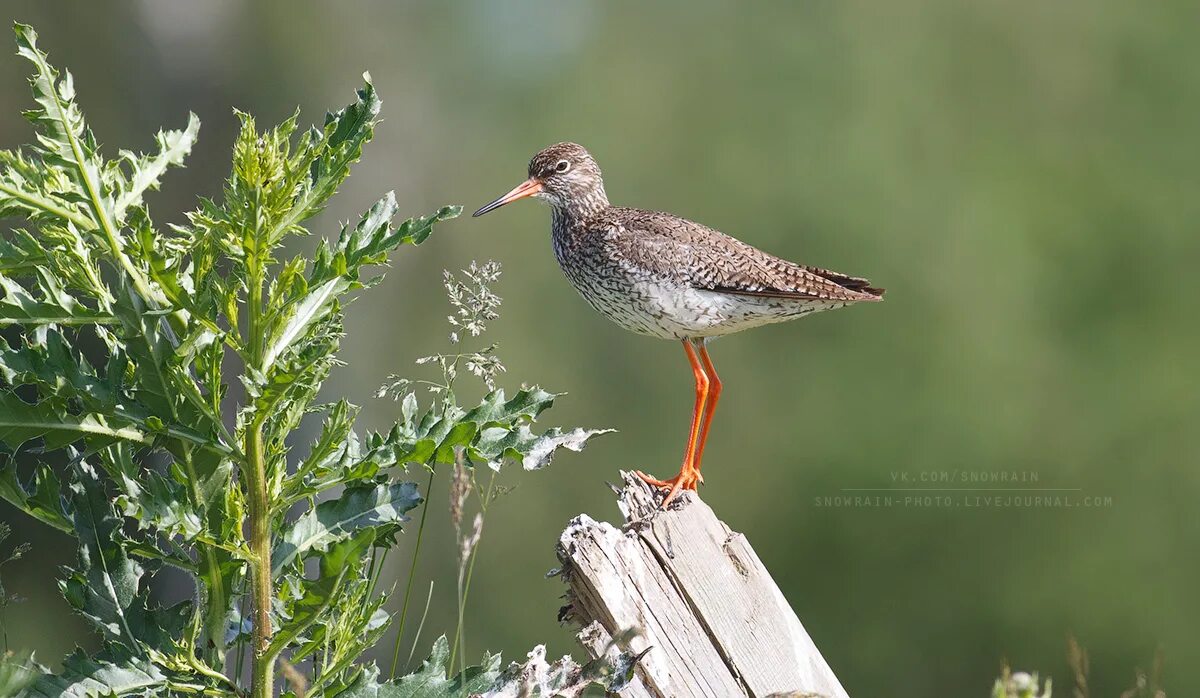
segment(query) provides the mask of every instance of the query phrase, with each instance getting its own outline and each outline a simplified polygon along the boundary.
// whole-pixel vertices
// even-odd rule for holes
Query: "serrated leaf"
[[[0,209],[0,216],[22,215],[32,221],[41,223],[58,222],[70,223],[86,228],[91,224],[86,216],[78,210],[75,203],[63,195],[74,184],[61,168],[48,167],[21,151],[0,151]],[[8,264],[0,266],[6,271],[21,270],[21,266]],[[22,256],[29,256],[30,250],[22,250]]]
[[[193,505],[184,485],[174,479],[170,479],[152,471],[140,475],[137,480],[130,482],[131,490],[127,492],[126,499],[130,507],[126,513],[137,518],[141,527],[152,527],[166,536],[180,536],[191,541],[203,531],[203,523],[200,513]]]
[[[556,451],[561,448],[577,452],[582,450],[592,437],[614,432],[610,429],[586,429],[578,428],[565,432],[558,428],[552,428],[541,434],[534,434],[527,424],[520,424],[513,428],[496,427],[484,429],[472,447],[473,454],[485,460],[491,468],[498,469],[505,458],[510,458],[525,470],[538,470],[548,465]]]
[[[0,498],[4,499],[25,513],[63,532],[74,533],[74,528],[68,512],[64,509],[60,482],[52,470],[44,464],[39,464],[35,470],[31,485],[28,489],[19,482],[15,468],[11,460],[0,466]]]
[[[169,338],[160,318],[153,316],[135,293],[129,292],[118,296],[114,311],[126,329],[124,342],[129,360],[135,363],[137,370],[133,371],[135,399],[159,416],[173,422],[182,416],[178,412],[183,406],[183,381],[190,382],[190,377],[184,376],[178,377],[179,363],[175,358],[175,347]]]
[[[337,250],[344,257],[345,269],[342,273],[325,277],[316,272],[302,288],[302,294],[291,298],[284,297],[276,300],[280,307],[276,310],[277,322],[263,359],[264,370],[268,370],[285,350],[295,347],[322,318],[335,311],[337,298],[357,285],[360,255],[357,249],[346,249],[359,243],[369,245],[368,241],[385,237],[391,220],[398,208],[393,194],[389,192],[364,215],[351,234],[344,229]],[[347,260],[351,253],[355,256],[353,262]]]
[[[8,237],[0,238],[0,275],[10,275],[13,279],[31,275],[37,267],[47,263],[46,247],[24,229],[13,229]],[[2,178],[4,173],[0,170],[0,216],[5,215]],[[9,153],[0,153],[1,158]]]
[[[139,640],[127,612],[137,596],[143,568],[129,558],[121,542],[122,521],[115,511],[95,470],[85,462],[79,462],[73,469],[77,477],[69,486],[73,511],[72,523],[80,544],[76,568],[59,584],[63,594],[75,609],[99,628],[107,639],[124,642],[130,648],[137,647]]]
[[[89,450],[94,450],[119,440],[144,445],[151,445],[152,439],[130,423],[96,414],[75,415],[48,401],[33,404],[25,402],[15,394],[7,390],[0,390],[0,442],[15,451],[28,441],[39,437],[45,440],[47,450],[63,447],[82,440],[88,444]]]
[[[333,543],[347,539],[362,528],[376,528],[391,532],[408,519],[405,514],[423,501],[414,482],[396,484],[349,488],[338,499],[324,502],[295,521],[284,533],[272,556],[272,572],[277,574],[294,560],[310,551],[324,551]]]
[[[355,535],[332,545],[321,558],[319,568],[320,574],[316,580],[303,580],[301,597],[287,606],[287,619],[276,632],[268,649],[268,656],[275,656],[297,641],[345,597],[345,582],[349,579],[351,585],[359,581],[363,558],[375,543],[375,532],[370,530],[360,530]],[[318,626],[313,629],[316,635],[309,643],[324,637],[326,628]]]
[[[612,431],[575,429],[567,432],[554,428],[540,435],[533,433],[529,425],[541,412],[550,407],[558,395],[533,387],[520,390],[509,399],[501,388],[487,394],[476,407],[466,412],[456,411],[441,413],[431,409],[418,417],[414,409],[405,409],[404,419],[396,424],[388,435],[370,435],[362,462],[369,462],[380,468],[408,462],[453,463],[457,447],[466,447],[471,458],[484,460],[497,469],[504,458],[511,458],[528,470],[543,468],[558,448],[580,451],[590,438]],[[404,403],[410,406],[416,400],[406,397]]]
[[[169,608],[152,607],[147,590],[141,590],[144,568],[129,557],[123,521],[107,494],[104,484],[96,470],[85,461],[79,460],[72,467],[74,478],[69,487],[72,510],[72,533],[80,540],[75,568],[66,568],[66,577],[60,581],[59,588],[75,610],[95,625],[112,646],[119,644],[133,655],[144,656],[150,651],[171,650],[180,637],[191,615],[191,601],[186,601]]]
[[[62,672],[56,675],[45,675],[28,688],[22,698],[106,698],[110,696],[135,695],[161,695],[166,689],[168,683],[167,676],[149,660],[135,657],[118,649],[91,658],[80,649],[64,660]]]
[[[149,302],[157,297],[144,275],[126,254],[123,236],[117,225],[114,213],[114,192],[110,177],[106,179],[103,164],[97,152],[97,144],[76,103],[73,79],[69,71],[61,75],[49,65],[46,54],[37,48],[37,34],[30,26],[14,23],[19,55],[34,64],[35,73],[30,82],[35,100],[41,108],[25,112],[25,116],[39,128],[38,141],[47,154],[63,165],[69,176],[78,184],[82,200],[89,213],[84,217],[65,209],[63,213],[68,221],[94,230],[99,244],[130,279],[139,293]]]
[[[479,423],[511,421],[522,417],[535,418],[543,411],[551,406],[558,395],[535,386],[517,392],[511,399],[507,399],[503,389],[496,390],[485,396],[479,405],[468,412],[463,418]]]
[[[469,668],[463,674],[447,679],[447,663],[449,655],[449,647],[446,637],[442,636],[434,644],[431,654],[417,672],[386,683],[378,683],[379,670],[374,665],[368,666],[358,680],[338,696],[345,698],[467,698],[489,691],[499,676],[500,657],[488,656],[483,665]]]
[[[44,325],[79,325],[112,324],[116,320],[110,313],[97,311],[85,306],[65,291],[60,281],[45,268],[36,268],[33,277],[36,281],[37,295],[0,273],[0,291],[4,294],[0,301],[0,326],[13,325],[39,326]]]
[[[30,80],[35,99],[42,109],[25,112],[25,116],[43,129],[44,135],[40,139],[43,145],[52,150],[65,161],[71,161],[77,158],[82,145],[79,140],[89,137],[82,116],[74,102],[75,91],[72,78],[68,72],[60,83],[58,72],[48,64],[46,54],[37,48],[38,35],[31,26],[15,23],[14,27],[19,55],[33,63],[36,72]]]
[[[151,156],[139,155],[126,151],[121,152],[123,161],[129,169],[127,176],[128,184],[123,187],[116,201],[114,214],[117,220],[124,220],[127,209],[142,203],[142,196],[148,190],[158,189],[160,179],[169,167],[180,167],[191,150],[196,140],[200,125],[199,119],[194,113],[190,113],[187,127],[182,130],[159,131],[156,138],[159,151]]]
[[[396,230],[390,230],[390,223],[398,208],[393,192],[388,192],[382,199],[372,206],[353,229],[344,228],[337,242],[332,247],[322,242],[313,270],[305,284],[288,286],[299,294],[274,299],[276,323],[263,358],[263,371],[269,371],[284,351],[302,351],[307,338],[323,319],[337,312],[339,299],[348,292],[361,287],[360,274],[363,266],[386,263],[388,254],[400,244],[426,238],[435,223],[456,216],[458,211],[451,207],[444,208],[430,216],[406,221]]]
[[[110,372],[100,376],[86,359],[78,355],[67,338],[56,328],[44,328],[32,336],[20,338],[21,344],[13,348],[0,337],[0,377],[11,386],[36,384],[42,397],[54,396],[59,399],[70,398],[77,399],[89,411],[116,410],[118,402],[118,396],[124,364],[119,356],[115,355],[107,368]]]
[[[349,174],[350,166],[359,159],[364,145],[373,135],[373,129],[382,104],[368,75],[364,74],[364,87],[357,91],[357,100],[341,110],[327,115],[323,129],[312,129],[303,141],[293,168],[307,170],[308,175],[299,186],[289,212],[273,226],[269,238],[274,242],[291,232],[303,221],[319,212],[323,206]]]

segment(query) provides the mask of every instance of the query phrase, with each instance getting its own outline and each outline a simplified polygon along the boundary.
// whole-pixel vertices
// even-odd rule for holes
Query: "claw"
[[[657,488],[670,488],[674,483],[670,481],[661,480],[653,477],[641,471],[634,471],[634,474],[647,484]]]
[[[680,492],[685,490],[696,491],[699,483],[703,482],[703,478],[698,471],[685,466],[676,476],[666,480],[661,480],[648,475],[640,471],[635,471],[635,475],[648,484],[661,490],[668,490],[663,500],[661,506],[664,510],[677,497]]]

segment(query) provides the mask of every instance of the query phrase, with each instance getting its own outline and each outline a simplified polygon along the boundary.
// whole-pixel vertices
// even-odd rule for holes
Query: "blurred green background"
[[[1162,645],[1169,696],[1200,695],[1195,621],[1200,615],[1199,323],[1200,197],[1200,6],[1193,2],[906,0],[902,2],[486,2],[53,2],[7,0],[4,14],[35,25],[55,64],[73,69],[86,113],[110,155],[119,147],[147,149],[158,126],[183,126],[189,108],[202,118],[201,145],[151,202],[159,220],[180,222],[199,194],[218,195],[236,125],[229,107],[252,111],[263,125],[302,107],[306,123],[349,100],[363,70],[370,70],[384,100],[384,121],[359,168],[316,227],[328,234],[391,188],[411,214],[458,202],[472,210],[522,180],[527,159],[544,144],[570,139],[587,145],[601,162],[614,203],[669,210],[716,227],[781,256],[868,277],[889,290],[887,303],[827,314],[718,341],[712,353],[727,387],[706,456],[704,500],[750,540],[850,693],[857,696],[984,695],[1004,658],[1067,683],[1065,637],[1073,632],[1092,655],[1094,696],[1116,696]],[[559,530],[580,511],[611,520],[619,516],[604,481],[633,466],[670,475],[681,457],[691,397],[691,377],[678,345],[627,334],[592,312],[563,280],[550,252],[547,210],[530,203],[444,224],[429,243],[402,253],[384,285],[351,307],[341,368],[326,389],[364,405],[364,426],[384,428],[397,406],[371,395],[388,373],[421,374],[413,359],[447,348],[440,270],[491,258],[504,262],[502,318],[493,325],[511,388],[528,381],[568,393],[543,421],[619,429],[580,454],[563,454],[546,472],[504,474],[516,490],[493,507],[484,533],[467,627],[471,655],[498,649],[514,659],[541,641],[555,654],[576,650],[569,630],[554,622],[563,586],[546,578]],[[1110,507],[819,507],[845,489],[898,487],[894,473],[1036,473],[1039,486],[1111,497]],[[4,585],[26,599],[4,617],[10,647],[34,648],[45,663],[91,638],[58,596],[49,575],[73,554],[53,532],[16,518],[5,504],[0,513],[34,549],[26,562],[4,569]],[[453,628],[454,558],[443,480],[438,480],[417,589],[436,583],[426,634]],[[0,147],[27,142],[25,66],[5,47],[0,62]],[[413,536],[390,559],[399,574]]]

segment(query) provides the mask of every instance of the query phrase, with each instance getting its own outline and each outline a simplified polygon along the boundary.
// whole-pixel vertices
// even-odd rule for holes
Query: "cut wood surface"
[[[623,472],[624,484],[617,497],[626,522],[618,527],[580,514],[561,534],[558,551],[569,593],[563,617],[583,626],[578,639],[594,657],[621,649],[635,654],[648,650],[637,667],[637,679],[619,695],[629,698],[720,698],[786,696],[849,698],[744,535],[730,530],[694,493],[683,493],[667,512],[658,509],[659,495],[631,474]]]

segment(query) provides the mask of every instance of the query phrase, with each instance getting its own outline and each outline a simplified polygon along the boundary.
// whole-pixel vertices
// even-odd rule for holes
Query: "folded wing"
[[[740,295],[818,300],[838,300],[852,302],[882,300],[884,289],[872,287],[869,280],[815,267],[800,265],[777,257],[715,230],[687,220],[659,212],[621,209],[621,216],[604,226],[619,252],[630,262],[695,288]]]

